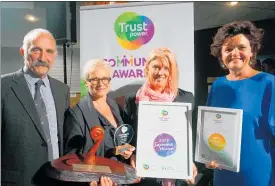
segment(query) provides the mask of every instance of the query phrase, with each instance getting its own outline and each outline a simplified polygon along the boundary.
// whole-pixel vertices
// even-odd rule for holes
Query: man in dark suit
[[[53,36],[49,31],[42,29],[34,29],[27,34],[24,38],[23,45],[20,52],[24,58],[25,66],[16,72],[1,76],[1,110],[2,114],[1,135],[1,157],[1,185],[26,186],[34,185],[33,178],[41,166],[47,162],[57,158],[63,154],[63,126],[64,114],[69,106],[69,87],[65,84],[47,75],[53,65],[57,55],[56,42]]]

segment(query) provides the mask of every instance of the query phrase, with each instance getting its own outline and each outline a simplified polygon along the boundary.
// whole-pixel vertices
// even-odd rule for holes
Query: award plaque
[[[115,151],[115,155],[117,155],[123,153],[124,151],[128,151],[128,150],[133,147],[129,144],[131,141],[133,137],[134,133],[133,129],[130,125],[126,124],[124,124],[120,126],[116,129],[114,136]]]
[[[95,126],[90,131],[90,136],[95,142],[92,148],[85,154],[73,154],[67,155],[51,161],[51,165],[46,170],[47,176],[58,180],[70,182],[86,182],[99,181],[102,176],[110,177],[115,183],[120,184],[127,184],[138,183],[139,179],[136,175],[135,169],[131,166],[111,159],[100,157],[95,155],[98,148],[100,144],[104,138],[104,131],[101,127]]]
[[[159,102],[139,101],[137,141],[136,163],[137,175],[141,177],[179,179],[192,179],[192,166],[193,162],[192,153],[192,110],[191,103],[165,102]]]
[[[228,170],[235,172],[239,172],[240,162],[241,141],[242,131],[242,120],[243,110],[239,109],[220,108],[216,107],[211,107],[199,106],[198,111],[197,140],[195,156],[195,160],[202,163],[207,164],[214,160],[217,165],[220,168]]]

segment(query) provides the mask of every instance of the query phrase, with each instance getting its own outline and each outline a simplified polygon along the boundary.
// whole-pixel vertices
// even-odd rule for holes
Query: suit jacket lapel
[[[95,126],[101,126],[100,122],[98,118],[98,114],[93,104],[89,94],[88,94],[78,103],[80,104],[78,104],[88,125],[90,129]],[[118,107],[115,101],[107,97],[107,102],[116,118],[119,123],[119,124],[123,123],[122,119],[120,116],[119,108]]]
[[[98,115],[93,105],[89,94],[87,94],[77,105],[80,109],[84,118],[85,121],[88,126],[89,132],[92,127],[97,126],[102,127],[99,120]],[[99,156],[104,156],[104,141],[102,141],[98,149],[97,150],[96,155]],[[95,141],[91,139],[93,142],[94,143]],[[90,136],[87,137],[90,138]],[[89,133],[90,135],[90,132]]]
[[[14,74],[13,82],[14,80],[15,84],[11,87],[16,95],[18,99],[21,103],[30,117],[37,130],[44,141],[46,142],[46,138],[43,131],[42,127],[40,123],[40,119],[37,112],[35,107],[33,98],[32,97],[22,70],[22,69],[18,71]]]
[[[101,126],[100,122],[98,118],[98,115],[91,101],[90,95],[88,94],[80,101],[78,105],[79,105],[80,109],[82,112],[83,116],[86,121],[87,124],[89,128],[90,129],[95,126]]]

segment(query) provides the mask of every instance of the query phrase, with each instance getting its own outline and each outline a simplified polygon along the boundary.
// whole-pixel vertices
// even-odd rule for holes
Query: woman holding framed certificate
[[[226,170],[214,169],[214,186],[275,186],[275,134],[274,111],[274,76],[266,73],[255,70],[251,67],[256,60],[257,54],[261,47],[261,43],[263,36],[263,30],[256,28],[253,23],[246,21],[240,22],[234,22],[227,24],[220,28],[214,38],[211,47],[211,54],[219,59],[222,67],[229,70],[228,75],[218,78],[213,84],[207,102],[208,106],[224,108],[243,109],[242,135],[241,144],[240,169],[238,173]],[[208,167],[213,168],[219,166],[212,162]]]
[[[150,56],[146,63],[144,72],[146,77],[145,82],[141,88],[136,92],[132,94],[126,96],[125,101],[125,112],[128,119],[127,123],[132,124],[135,134],[133,142],[133,146],[136,146],[137,140],[137,132],[138,110],[139,101],[171,102],[185,102],[193,104],[194,100],[193,94],[189,92],[182,90],[178,88],[178,70],[175,56],[169,49],[165,48],[157,48],[151,52]],[[183,185],[188,185],[180,180],[166,179],[146,178],[136,185],[148,186]],[[197,176],[197,168],[193,163],[193,177]],[[132,163],[134,164],[135,160],[135,156],[131,156]],[[185,181],[192,183],[194,179]]]

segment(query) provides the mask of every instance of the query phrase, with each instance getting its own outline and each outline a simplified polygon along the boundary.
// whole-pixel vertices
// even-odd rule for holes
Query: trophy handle
[[[85,160],[84,158],[84,163],[89,164],[95,164],[96,152],[99,147],[101,143],[104,138],[104,129],[102,127],[96,126],[94,127],[92,127],[90,131],[90,135],[91,139],[95,141],[94,145],[91,148],[86,155]]]

